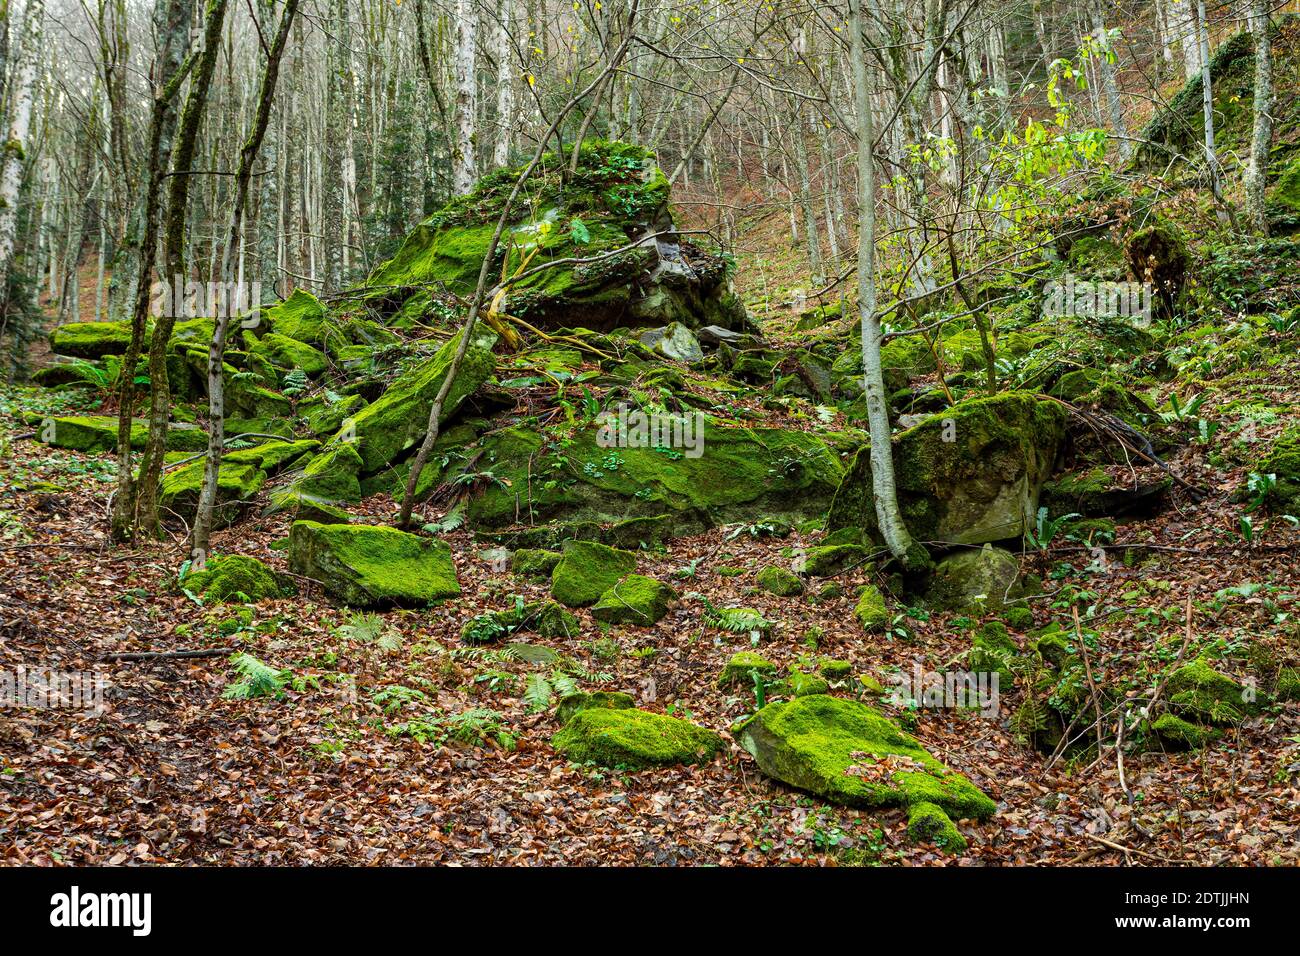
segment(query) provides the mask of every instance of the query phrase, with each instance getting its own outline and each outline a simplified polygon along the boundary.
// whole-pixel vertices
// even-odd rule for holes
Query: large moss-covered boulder
[[[379,398],[352,416],[339,434],[339,440],[349,441],[355,438],[365,474],[376,472],[419,444],[427,433],[429,414],[459,346],[459,333],[439,350],[434,357],[399,376]],[[493,372],[494,362],[490,351],[491,338],[482,338],[470,344],[441,410],[440,425],[452,416],[466,397],[474,393]]]
[[[635,574],[630,574],[613,587],[605,592],[591,609],[592,618],[606,623],[648,626],[658,622],[666,615],[670,604],[678,596],[671,587],[653,578]]]
[[[592,541],[569,541],[564,546],[561,559],[552,572],[551,591],[556,600],[570,607],[582,607],[596,604],[603,595],[636,569],[636,557],[634,553],[610,547]]]
[[[534,524],[553,519],[611,524],[635,518],[669,517],[666,530],[675,535],[696,533],[727,522],[753,522],[755,514],[792,523],[823,514],[843,473],[835,452],[817,436],[794,430],[728,427],[705,419],[703,431],[693,438],[697,450],[662,447],[602,447],[599,428],[579,431],[565,448],[554,446],[534,430],[520,427],[503,429],[485,438],[476,467],[509,482],[488,486],[466,509],[473,527],[498,530],[522,519]],[[554,480],[537,481],[537,474],[545,474]]]
[[[250,346],[250,351],[265,357],[274,367],[285,369],[300,369],[309,376],[316,377],[329,368],[329,359],[322,351],[307,343],[273,332],[268,332],[259,339],[255,339]]]
[[[635,699],[628,693],[616,691],[595,691],[597,692],[570,694],[564,697],[557,706],[556,721],[562,726],[568,723],[573,716],[582,711],[595,708],[606,709],[629,709],[635,706]]]
[[[295,572],[318,582],[329,594],[353,607],[419,606],[458,596],[460,591],[449,545],[444,542],[411,534],[390,527],[322,524],[299,520],[292,526],[289,542],[290,565]]]
[[[281,598],[293,592],[292,586],[287,584],[273,571],[258,559],[246,556],[233,555],[212,557],[203,569],[190,572],[180,583],[183,589],[213,602],[256,601]]]
[[[37,431],[38,438],[51,446],[93,454],[117,450],[118,419],[111,416],[69,416],[51,419],[41,424]],[[178,423],[169,425],[166,443],[167,450],[196,452],[207,448],[207,436],[203,429],[191,424]],[[136,419],[131,424],[131,442],[134,449],[142,449],[148,437],[148,422]]]
[[[542,327],[567,326],[606,331],[619,327],[663,325],[676,321],[695,327],[712,324],[731,326],[744,322],[744,312],[729,286],[728,264],[721,256],[696,249],[678,237],[647,238],[648,234],[672,231],[668,180],[645,148],[615,142],[589,141],[580,149],[577,175],[564,177],[567,156],[545,156],[525,186],[530,202],[519,203],[490,267],[491,275],[514,274],[527,257],[531,267],[553,260],[576,260],[520,278],[510,288],[503,310]],[[457,198],[414,228],[395,255],[369,276],[370,306],[388,314],[391,325],[420,322],[434,306],[426,289],[440,287],[464,297],[473,291],[506,196],[521,170],[507,169],[485,176],[468,195]]]
[[[221,528],[233,523],[246,512],[268,476],[257,464],[233,462],[223,459],[218,472],[218,486],[213,512],[213,528]],[[197,460],[172,471],[164,473],[160,484],[159,505],[164,518],[178,517],[188,523],[192,522],[195,516],[204,479],[205,461]]]
[[[85,359],[98,359],[110,355],[122,355],[127,352],[131,338],[130,324],[117,322],[68,323],[53,330],[50,335],[50,348],[56,354]]]
[[[335,442],[309,462],[293,483],[293,492],[314,501],[356,503],[361,501],[362,493],[359,476],[362,466],[362,461],[354,443]]]
[[[1034,525],[1042,484],[1050,472],[1065,435],[1066,413],[1059,404],[1024,393],[1010,393],[964,401],[911,427],[894,438],[894,459],[900,509],[911,535],[919,541],[958,544],[979,544],[1017,538]],[[827,521],[830,528],[859,527],[876,536],[877,523],[872,488],[869,449],[860,450],[835,494]]]
[[[960,551],[941,560],[932,571],[925,596],[928,604],[938,609],[967,611],[983,609],[997,611],[1022,595],[1019,562],[1013,553],[986,545],[982,548]]]
[[[859,702],[818,694],[766,706],[736,731],[736,738],[768,776],[832,802],[859,808],[935,804],[953,817],[982,819],[992,815],[996,808],[992,800],[960,774],[951,771],[920,746],[918,742],[872,708]]]
[[[552,746],[572,761],[582,763],[591,762],[604,767],[638,769],[705,762],[717,754],[724,746],[722,738],[715,732],[680,719],[631,708],[590,707],[574,713],[562,729],[552,737]]]
[[[296,289],[289,299],[263,310],[259,317],[260,321],[254,330],[259,332],[269,327],[273,333],[295,341],[316,345],[325,345],[329,326],[326,320],[326,309],[315,296],[303,289]]]

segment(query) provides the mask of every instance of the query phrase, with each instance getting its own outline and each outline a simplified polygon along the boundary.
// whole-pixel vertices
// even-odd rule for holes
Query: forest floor
[[[458,647],[459,628],[473,613],[505,607],[511,595],[545,598],[545,587],[494,570],[468,532],[449,534],[464,594],[433,609],[385,615],[393,639],[362,641],[343,626],[358,620],[307,586],[300,597],[239,610],[201,607],[174,583],[185,556],[180,539],[132,550],[112,549],[105,535],[113,463],[39,445],[15,416],[58,395],[13,390],[0,396],[0,668],[92,672],[106,678],[105,711],[11,710],[0,716],[0,863],[429,864],[946,864],[954,859],[908,841],[904,813],[836,809],[764,778],[748,755],[733,747],[709,765],[625,774],[572,765],[549,747],[553,717],[528,711],[520,695],[532,665]],[[991,821],[960,824],[971,846],[957,865],[1072,863],[1300,864],[1300,704],[1280,705],[1198,753],[1103,752],[1054,762],[1012,736],[1007,718],[1019,700],[1013,689],[995,721],[964,711],[887,709],[932,752],[999,802]],[[1088,589],[1106,621],[1091,663],[1099,679],[1139,689],[1149,660],[1173,661],[1187,638],[1185,605],[1194,602],[1188,655],[1249,645],[1293,656],[1298,535],[1278,522],[1247,545],[1235,534],[1241,474],[1206,470],[1200,447],[1188,444],[1170,463],[1180,475],[1211,486],[1211,499],[1196,504],[1180,490],[1160,518],[1121,527],[1109,561],[1068,549],[1029,558],[1048,582],[1034,609],[1039,626],[1061,613],[1060,589]],[[781,665],[839,657],[881,681],[918,663],[939,670],[969,649],[969,622],[912,608],[899,615],[887,636],[864,634],[852,617],[857,571],[841,576],[845,595],[824,601],[753,594],[753,575],[793,543],[718,530],[643,554],[641,570],[720,605],[743,602],[777,624],[758,650]],[[753,709],[753,693],[718,690],[715,675],[748,638],[705,628],[698,601],[688,601],[651,628],[603,629],[583,611],[580,637],[541,641],[649,705],[723,731]],[[394,732],[399,719],[373,700],[375,689],[412,675],[423,679],[439,712],[489,708],[500,714],[515,746],[437,747]],[[282,699],[228,700],[221,695],[234,677],[226,657],[108,662],[108,653],[237,647],[308,679]],[[285,518],[254,518],[214,536],[216,552],[260,554],[288,570],[271,543],[287,534]],[[373,497],[358,509],[378,523],[391,519],[392,501]],[[1272,387],[1293,402],[1300,394],[1297,362]],[[1134,567],[1119,560],[1129,542],[1141,546]]]

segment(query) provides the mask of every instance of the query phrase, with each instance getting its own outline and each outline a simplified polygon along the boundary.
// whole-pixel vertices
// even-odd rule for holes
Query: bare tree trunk
[[[1255,39],[1254,124],[1251,145],[1250,162],[1246,178],[1247,205],[1250,223],[1255,232],[1263,236],[1268,235],[1268,223],[1265,208],[1265,194],[1272,137],[1273,79],[1269,13],[1267,0],[1249,0],[1250,25]]]
[[[457,0],[455,44],[456,94],[455,111],[455,143],[453,151],[453,188],[455,195],[466,195],[473,189],[476,176],[476,88],[475,39],[477,24],[477,12],[474,0]]]
[[[7,300],[8,281],[16,244],[18,211],[26,148],[31,121],[33,90],[40,63],[44,31],[44,9],[42,0],[30,0],[27,7],[19,51],[19,63],[13,85],[13,112],[6,140],[2,148],[2,165],[0,169],[0,300]]]
[[[263,73],[253,127],[241,150],[227,242],[222,259],[221,276],[227,290],[231,286],[237,249],[242,255],[244,214],[254,164],[268,127],[282,57],[300,0],[287,0]],[[229,302],[225,313],[215,317],[214,335],[210,346],[208,364],[209,404],[209,431],[203,483],[191,536],[192,559],[199,565],[206,561],[213,514],[218,488],[220,462],[224,448],[224,351],[230,322],[237,310],[235,302]],[[260,308],[261,303],[250,303],[254,309]]]
[[[929,561],[925,549],[913,540],[902,518],[897,498],[892,451],[892,440],[880,353],[882,333],[877,308],[875,273],[875,185],[873,147],[873,123],[867,74],[865,26],[862,8],[864,0],[850,0],[850,34],[857,136],[859,224],[858,253],[858,306],[861,324],[865,390],[871,443],[870,452],[874,502],[880,530],[892,555],[907,567],[924,567]]]
[[[1108,106],[1109,116],[1114,134],[1118,143],[1118,153],[1120,161],[1126,163],[1130,158],[1132,151],[1132,145],[1129,139],[1116,76],[1118,61],[1117,53],[1113,49],[1105,26],[1101,0],[1090,0],[1093,27],[1095,37],[1101,53],[1099,67]]]
[[[220,45],[221,35],[228,0],[207,0],[202,47],[181,114],[176,141],[172,151],[164,247],[165,277],[177,283],[185,282],[185,237],[189,196],[195,152]],[[175,303],[156,317],[149,348],[149,371],[151,394],[148,438],[141,460],[136,506],[137,528],[155,536],[161,532],[158,504],[159,487],[171,410],[171,398],[167,372],[167,356],[179,303]]]
[[[1196,0],[1196,25],[1202,66],[1201,77],[1203,98],[1204,138],[1205,155],[1213,193],[1219,205],[1221,219],[1223,219],[1223,199],[1220,164],[1217,158],[1213,103],[1213,95],[1208,30],[1206,15],[1205,0]]]
[[[150,278],[157,243],[162,182],[175,124],[175,112],[171,105],[193,63],[193,57],[182,59],[188,37],[189,5],[185,0],[158,0],[154,15],[154,27],[160,46],[152,77],[153,93],[147,154],[148,160],[145,194],[139,208],[139,226],[142,235],[137,260],[131,321],[132,333],[119,375],[118,478],[110,529],[112,540],[121,543],[131,540],[135,535],[137,486],[131,468],[131,434],[135,401],[135,369],[142,352],[150,301]]]
[[[514,6],[513,0],[501,0],[498,15],[496,51],[497,61],[497,136],[494,148],[493,163],[498,168],[508,165],[516,121],[514,115],[514,61],[511,38]]]

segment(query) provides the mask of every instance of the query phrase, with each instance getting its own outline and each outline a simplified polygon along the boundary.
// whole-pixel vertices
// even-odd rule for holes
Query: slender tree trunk
[[[1255,232],[1265,237],[1268,233],[1268,223],[1265,208],[1265,197],[1272,137],[1273,80],[1272,75],[1272,57],[1268,3],[1264,0],[1250,0],[1250,22],[1255,44],[1254,118],[1249,167],[1246,178],[1247,207],[1251,225]]]
[[[186,276],[185,239],[189,191],[197,143],[220,47],[222,28],[228,0],[207,0],[202,47],[181,114],[175,144],[172,151],[164,246],[165,277],[183,286]],[[156,317],[149,348],[149,371],[151,394],[148,439],[142,456],[137,494],[137,529],[156,536],[161,532],[158,504],[159,487],[171,410],[171,396],[168,380],[167,357],[179,303],[174,301]]]
[[[13,85],[13,110],[7,138],[3,145],[0,168],[0,299],[7,305],[8,282],[16,245],[19,199],[32,112],[33,89],[39,68],[44,30],[44,9],[42,0],[28,0],[19,52],[19,63]]]
[[[493,163],[498,168],[508,165],[516,122],[514,115],[514,61],[511,38],[514,6],[513,0],[501,0],[499,10],[500,22],[497,26],[496,54],[497,58],[497,137],[494,148]]]
[[[466,195],[473,189],[476,176],[476,82],[475,41],[477,26],[477,12],[474,0],[457,0],[455,43],[456,97],[455,106],[455,143],[453,151],[453,188],[455,195]]]
[[[865,389],[871,443],[870,452],[874,502],[881,533],[892,555],[907,567],[926,566],[929,562],[924,548],[913,540],[902,518],[897,498],[892,451],[892,437],[880,353],[882,332],[878,316],[875,274],[875,194],[873,121],[866,61],[865,22],[862,9],[864,0],[850,0],[850,33],[857,135],[859,223],[858,254],[858,307],[861,323]]]
[[[158,0],[154,15],[154,29],[158,38],[159,50],[153,73],[153,98],[148,136],[146,186],[139,208],[137,225],[142,233],[136,260],[131,319],[132,335],[119,372],[118,477],[110,529],[112,539],[121,544],[135,536],[137,486],[131,466],[131,434],[135,401],[135,370],[143,348],[150,302],[150,282],[158,234],[162,182],[175,124],[175,112],[171,106],[192,64],[192,58],[184,58],[189,24],[189,4],[184,0]]]
[[[227,290],[232,282],[237,250],[242,259],[244,220],[244,212],[254,165],[268,127],[283,54],[300,0],[287,0],[263,73],[253,127],[241,151],[235,186],[228,237],[222,259],[221,276]],[[220,462],[224,448],[224,353],[229,325],[236,311],[235,303],[229,303],[225,313],[216,317],[208,361],[209,407],[209,437],[203,481],[191,537],[192,560],[201,565],[207,559],[213,514],[218,488]],[[246,303],[259,310],[261,303]]]
[[[1101,51],[1099,69],[1102,80],[1112,128],[1118,144],[1118,155],[1121,162],[1126,163],[1130,158],[1133,146],[1129,140],[1117,79],[1118,57],[1112,46],[1106,30],[1101,0],[1090,0],[1093,28],[1095,37]]]

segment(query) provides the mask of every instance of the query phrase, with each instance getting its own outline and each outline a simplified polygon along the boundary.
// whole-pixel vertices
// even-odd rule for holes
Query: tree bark
[[[1255,232],[1262,236],[1268,236],[1268,224],[1265,206],[1265,198],[1272,136],[1273,78],[1269,12],[1266,0],[1250,0],[1250,22],[1255,44],[1254,120],[1249,167],[1246,178],[1247,205],[1250,223]]]
[[[867,72],[865,25],[862,7],[865,0],[850,0],[850,35],[857,136],[859,224],[858,253],[858,307],[861,325],[866,399],[871,441],[870,452],[874,502],[880,530],[892,555],[906,567],[925,567],[929,562],[925,549],[913,540],[902,518],[898,503],[892,453],[892,440],[880,353],[882,332],[877,310],[877,295],[875,277],[875,194],[873,121]]]

